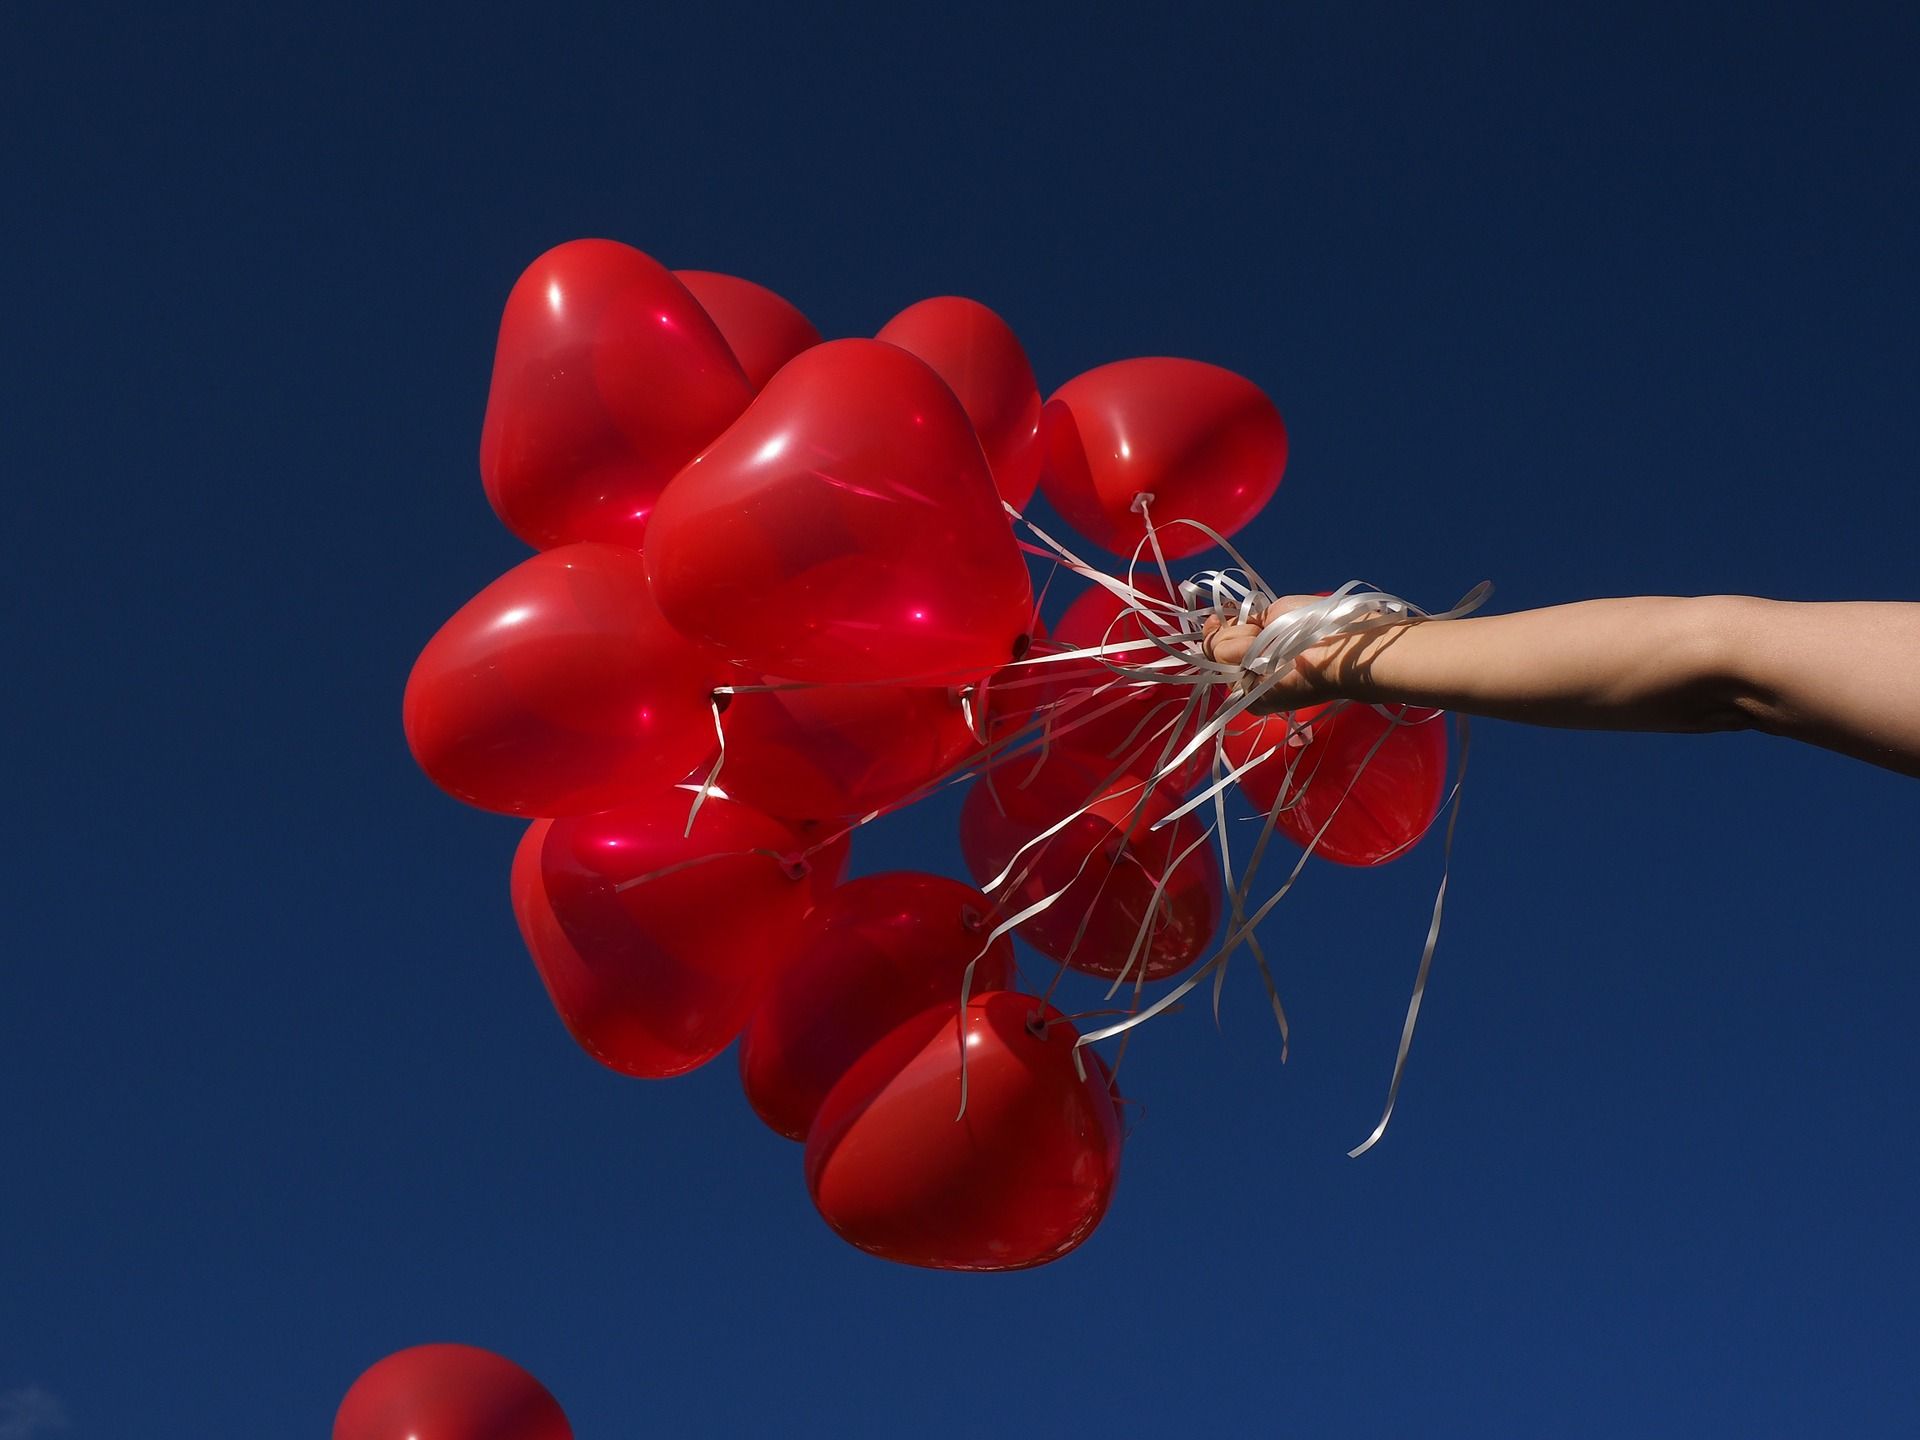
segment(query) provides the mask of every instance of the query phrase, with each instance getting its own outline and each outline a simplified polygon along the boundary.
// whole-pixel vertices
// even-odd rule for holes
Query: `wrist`
[[[1336,636],[1310,648],[1300,658],[1299,667],[1329,699],[1344,699],[1369,703],[1386,703],[1401,698],[1393,693],[1398,687],[1399,672],[1405,668],[1398,659],[1402,647],[1420,626],[1416,621],[1354,635]]]

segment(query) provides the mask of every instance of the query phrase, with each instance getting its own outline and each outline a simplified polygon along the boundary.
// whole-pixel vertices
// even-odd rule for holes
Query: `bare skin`
[[[1334,699],[1421,705],[1539,725],[1590,729],[1695,732],[1753,729],[1818,745],[1909,775],[1920,776],[1920,604],[1880,602],[1798,603],[1718,596],[1603,599],[1497,616],[1409,624],[1324,642],[1303,654],[1256,708],[1270,713]],[[1232,665],[1243,659],[1260,626],[1208,622],[1206,646],[1212,657]],[[1261,623],[1317,598],[1304,594],[1275,601]]]

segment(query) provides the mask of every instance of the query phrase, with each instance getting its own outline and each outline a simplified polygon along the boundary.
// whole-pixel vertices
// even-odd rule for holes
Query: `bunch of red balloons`
[[[1285,832],[1343,863],[1376,864],[1419,839],[1440,804],[1445,730],[1350,706],[1287,721],[1244,718],[1201,745],[1220,688],[1148,684],[1150,666],[1187,641],[1188,607],[1164,581],[1090,587],[1045,634],[1017,518],[1039,486],[1067,523],[1108,552],[1184,558],[1210,543],[1195,521],[1224,536],[1249,522],[1273,495],[1287,460],[1286,427],[1261,389],[1229,370],[1185,359],[1126,359],[1074,377],[1043,404],[1023,347],[997,313],[956,296],[915,303],[870,338],[825,340],[794,306],[730,275],[670,270],[625,244],[585,239],[548,251],[515,284],[503,316],[481,446],[481,473],[494,510],[536,553],[469,600],[427,644],[408,681],[403,717],[411,751],[434,782],[469,804],[530,819],[510,877],[514,914],[558,1014],[581,1047],[612,1070],[659,1079],[702,1066],[736,1039],[746,1097],[769,1126],[805,1145],[805,1181],[827,1223],[855,1246],[902,1263],[996,1271],[1045,1264],[1079,1245],[1108,1209],[1123,1138],[1111,1076],[1068,1017],[1018,983],[1012,935],[1066,967],[1137,987],[1193,966],[1217,934],[1225,904],[1220,860],[1182,797],[1218,766],[1282,751],[1287,794],[1245,787]],[[858,826],[970,774],[960,839],[976,885],[903,868],[840,883]]]

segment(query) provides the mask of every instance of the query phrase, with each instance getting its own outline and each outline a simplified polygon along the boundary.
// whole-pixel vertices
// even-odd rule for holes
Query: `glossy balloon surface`
[[[731,660],[767,676],[811,681],[903,681],[922,676],[953,684],[988,673],[1024,649],[1031,604],[1029,578],[970,423],[951,391],[921,360],[890,344],[858,339],[827,342],[803,352],[779,372],[734,425],[672,481],[656,509],[649,534],[648,567],[662,612],[683,631],[703,637]]]
[[[1088,811],[1020,858],[1010,881],[994,894],[1009,915],[1064,889],[1052,906],[1022,923],[1017,932],[1042,953],[1089,973],[1138,979],[1143,957],[1148,980],[1171,976],[1201,957],[1217,926],[1224,898],[1216,851],[1191,813],[1161,830],[1151,828],[1178,805],[1177,793],[1161,787],[1148,796],[1134,779],[1107,786],[1108,768],[1071,754],[1056,752],[1035,767],[1012,761],[972,785],[962,809],[959,840],[970,872],[984,889],[1026,843],[1092,800]],[[1168,880],[1156,903],[1154,888],[1164,874]],[[1147,940],[1138,940],[1151,916]]]
[[[816,901],[816,888],[765,852],[788,855],[802,847],[793,830],[737,802],[709,795],[688,838],[682,835],[692,794],[669,786],[649,799],[616,810],[531,826],[515,857],[511,891],[522,936],[560,1017],[581,1047],[611,1069],[642,1078],[666,1078],[694,1069],[722,1051],[747,1022],[766,982],[790,952],[803,917]],[[672,873],[622,890],[623,883],[695,860]]]
[[[824,685],[791,690],[748,692],[731,697],[723,717],[727,749],[720,782],[728,793],[771,814],[798,819],[860,816],[900,800],[955,766],[980,747],[956,694],[947,688]]]
[[[573,1432],[558,1403],[539,1381],[511,1360],[479,1348],[453,1344],[430,1344],[399,1351],[375,1363],[354,1382],[338,1409],[332,1431],[333,1440],[572,1440]]]
[[[1043,455],[1039,422],[1042,404],[1030,363],[1014,332],[996,312],[976,301],[951,295],[924,300],[897,314],[875,337],[903,348],[922,358],[953,390],[973,424],[1001,497],[1016,508],[1025,509],[1038,484]]]
[[[793,956],[773,980],[742,1037],[740,1063],[743,1087],[755,1111],[775,1132],[803,1141],[827,1092],[856,1061],[897,1026],[935,1005],[958,1001],[965,968],[978,959],[970,989],[975,993],[1004,989],[1014,982],[1014,954],[1006,936],[985,944],[992,927],[992,906],[976,889],[942,876],[903,871],[864,876],[841,886],[810,915]]]
[[[755,391],[762,389],[773,374],[795,355],[821,341],[821,334],[798,308],[773,291],[751,281],[723,273],[681,269],[673,273],[712,318]]]
[[[958,1121],[962,1035],[959,1007],[953,1002],[907,1021],[874,1046],[835,1085],[820,1109],[807,1142],[806,1177],[815,1204],[830,1226],[848,1242],[881,1258],[924,1267],[973,1271],[1029,1268],[1062,1257],[1086,1239],[1109,1208],[1121,1156],[1122,1134],[1102,1068],[1089,1062],[1084,1081],[1076,1073],[1072,1052],[1077,1033],[1049,1007],[1026,995],[1004,991],[976,997],[964,1013],[968,1106]]]
[[[641,555],[619,547],[582,543],[537,554],[500,577],[460,609],[427,643],[408,678],[402,718],[409,745],[421,768],[448,793],[479,807],[516,814],[553,816],[603,810],[652,785],[678,780],[714,749],[710,695],[719,673],[713,657],[665,623],[652,601]]]
[[[1297,802],[1279,814],[1276,827],[1304,846],[1321,834],[1313,854],[1347,865],[1371,866],[1404,854],[1429,830],[1443,802],[1448,764],[1447,725],[1439,712],[1411,708],[1401,711],[1410,723],[1398,725],[1369,705],[1348,704],[1343,707],[1311,707],[1295,713],[1295,721],[1307,728],[1289,744],[1284,717],[1243,718],[1231,724],[1224,746],[1236,766],[1269,748],[1276,753],[1241,777],[1238,784],[1258,809],[1271,809],[1284,781]],[[1285,780],[1291,762],[1292,781]]]
[[[1192,692],[1184,685],[1135,684],[1129,689],[1095,690],[1126,680],[1107,666],[1145,667],[1165,654],[1150,638],[1169,636],[1106,588],[1096,585],[1077,596],[1054,629],[1054,643],[1070,650],[1120,644],[1130,647],[1097,659],[1059,664],[1053,698],[1053,744],[1104,763],[1109,771],[1123,765],[1135,774],[1147,774],[1164,760],[1171,761],[1204,729],[1218,696],[1202,703],[1187,721],[1180,720]],[[1168,781],[1174,791],[1189,791],[1212,767],[1212,746],[1209,740],[1182,763]],[[1131,583],[1138,589],[1165,601],[1174,598],[1157,574],[1138,573]]]
[[[1133,507],[1137,495],[1151,494],[1151,515],[1167,557],[1193,555],[1213,544],[1200,530],[1169,523],[1178,519],[1196,519],[1229,536],[1250,521],[1275,493],[1289,453],[1286,427],[1269,398],[1253,382],[1220,367],[1181,358],[1139,358],[1106,364],[1070,380],[1048,400],[1042,422],[1046,461],[1041,482],[1049,499],[1074,528],[1115,554],[1130,555],[1147,534],[1143,520]]]
[[[678,279],[644,253],[617,242],[589,238],[560,245],[538,258],[515,283],[503,312],[481,442],[481,471],[488,499],[507,527],[537,549],[590,539],[639,547],[654,502],[673,474],[742,412],[753,390],[713,320]]]

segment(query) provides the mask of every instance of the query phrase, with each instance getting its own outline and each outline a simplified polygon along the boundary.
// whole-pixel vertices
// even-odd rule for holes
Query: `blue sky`
[[[1359,577],[1437,607],[1487,577],[1502,609],[1622,592],[1916,598],[1917,22],[1897,6],[1265,7],[815,14],[816,7],[528,9],[516,17],[304,6],[149,11],[30,4],[11,11],[3,74],[8,314],[1,449],[10,819],[0,1009],[0,1426],[99,1437],[322,1435],[346,1383],[381,1353],[441,1338],[498,1348],[546,1379],[581,1434],[1245,1432],[1354,1435],[1907,1434],[1919,1399],[1916,1092],[1913,782],[1764,737],[1612,737],[1479,728],[1442,947],[1394,1129],[1364,1160],[1438,870],[1433,846],[1375,874],[1321,867],[1266,925],[1296,1028],[1284,1068],[1252,976],[1230,987],[1223,1035],[1197,1010],[1155,1025],[1126,1062],[1139,1114],[1111,1218],[1075,1257],[1030,1275],[953,1277],[885,1266],[836,1242],[807,1205],[797,1149],[756,1124],[727,1059],[667,1086],[619,1080],[570,1046],[519,948],[505,894],[516,825],[447,801],[412,769],[397,720],[410,658],[447,612],[524,553],[486,509],[474,461],[498,309],[519,267],[557,240],[593,234],[774,285],[830,334],[868,334],[913,299],[957,291],[993,304],[1022,335],[1044,386],[1126,354],[1185,354],[1237,368],[1276,397],[1294,438],[1287,483],[1243,541],[1271,573],[1311,590]],[[854,862],[963,872],[944,801],[899,820]]]

